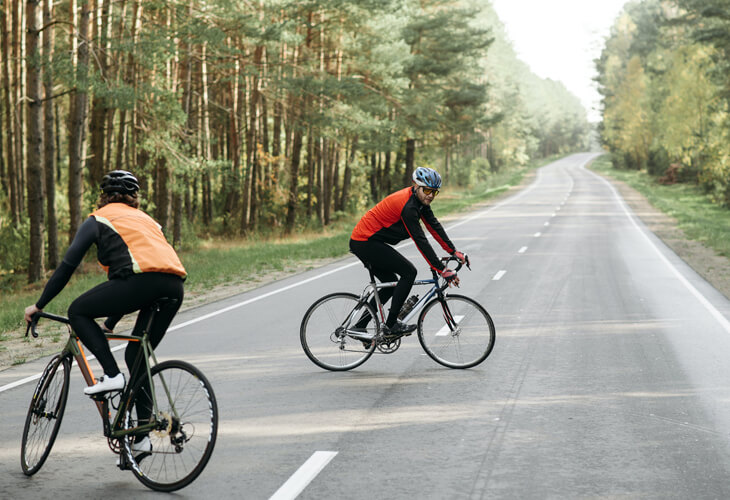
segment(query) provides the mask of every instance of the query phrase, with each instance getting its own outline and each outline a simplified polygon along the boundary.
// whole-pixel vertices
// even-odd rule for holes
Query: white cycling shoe
[[[152,445],[151,441],[148,436],[145,436],[143,440],[139,442],[132,443],[132,451],[135,457],[140,454],[145,453],[152,453]],[[121,465],[121,456],[117,458],[117,466]]]
[[[114,377],[102,376],[94,386],[85,387],[83,391],[85,395],[92,395],[112,391],[118,391],[123,389],[125,385],[125,380],[124,376],[121,372]]]

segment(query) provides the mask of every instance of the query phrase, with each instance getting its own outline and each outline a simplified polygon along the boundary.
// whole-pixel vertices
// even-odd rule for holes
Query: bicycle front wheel
[[[27,414],[22,436],[21,453],[21,464],[23,472],[29,476],[37,472],[47,459],[58,433],[64,412],[68,395],[71,361],[69,357],[59,354],[52,359],[46,367],[35,389]]]
[[[373,353],[375,346],[374,340],[377,332],[377,317],[372,307],[366,303],[360,305],[358,310],[359,296],[349,293],[333,293],[321,298],[310,307],[303,318],[300,329],[300,340],[304,351],[311,361],[325,369],[335,371],[343,371],[352,369],[364,363]],[[354,331],[357,321],[365,321],[365,315],[371,317],[364,328]]]
[[[439,299],[435,299],[425,306],[419,317],[418,324],[418,338],[425,352],[435,361],[450,368],[469,368],[477,365],[486,359],[492,351],[495,341],[495,329],[492,319],[484,308],[474,300],[461,295],[446,295],[443,302]]]
[[[152,382],[151,386],[146,375],[139,379],[130,393],[129,406],[125,411],[123,419],[123,429],[132,431],[122,442],[122,450],[136,477],[146,486],[154,490],[169,492],[185,487],[198,477],[208,463],[216,441],[218,425],[218,414],[216,398],[209,382],[199,369],[184,361],[174,360],[161,363],[151,369]],[[133,429],[153,421],[156,427],[147,435],[152,445],[151,451],[142,453],[131,450],[135,438],[145,437]],[[157,403],[157,414],[152,401],[153,394]]]

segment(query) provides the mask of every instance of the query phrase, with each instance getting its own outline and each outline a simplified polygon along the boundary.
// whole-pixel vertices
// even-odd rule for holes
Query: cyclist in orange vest
[[[88,395],[123,389],[125,382],[100,326],[96,323],[95,318],[108,317],[103,328],[110,332],[122,316],[140,310],[132,335],[140,335],[151,314],[150,306],[157,300],[164,297],[174,299],[170,306],[157,313],[148,336],[153,347],[158,345],[179,308],[184,295],[183,284],[186,272],[175,251],[167,241],[158,223],[139,209],[138,191],[139,183],[136,177],[128,171],[114,170],[103,178],[97,209],[81,225],[62,261],[47,283],[39,300],[25,309],[25,320],[30,321],[34,313],[40,311],[63,289],[91,246],[96,244],[98,260],[107,273],[108,281],[98,285],[75,299],[68,309],[68,316],[74,331],[100,362],[104,374],[95,385],[85,388],[84,393]],[[135,342],[129,342],[125,352],[125,360],[130,372],[140,346]]]
[[[378,203],[363,216],[352,232],[349,249],[364,263],[372,266],[374,275],[382,282],[398,281],[396,287],[383,289],[379,293],[383,304],[391,298],[391,306],[385,325],[385,335],[394,337],[409,335],[416,329],[417,325],[407,325],[399,321],[397,317],[409,293],[417,274],[415,266],[391,246],[410,237],[429,265],[448,281],[458,285],[459,279],[455,271],[445,268],[426,238],[420,223],[422,221],[430,233],[445,251],[463,262],[467,258],[462,252],[458,252],[432,211],[430,206],[441,186],[441,176],[432,168],[418,167],[414,172],[412,186],[396,191]],[[366,325],[358,323],[356,326],[361,328]],[[368,316],[361,321],[369,321]]]

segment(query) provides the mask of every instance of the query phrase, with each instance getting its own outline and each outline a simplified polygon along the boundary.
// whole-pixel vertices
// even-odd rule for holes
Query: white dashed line
[[[534,238],[535,236],[536,238],[541,236],[542,233],[540,232],[538,232],[534,234]]]
[[[337,452],[327,451],[316,451],[278,490],[271,496],[269,500],[294,500],[337,454]]]
[[[500,270],[499,272],[495,274],[495,276],[491,279],[495,281],[498,280],[499,280],[506,274],[506,270]]]
[[[518,251],[519,254],[520,252],[520,254],[525,252],[526,251],[528,247],[526,246],[521,247]]]
[[[444,325],[435,335],[436,336],[444,336],[448,335],[452,332],[451,331],[448,325]],[[456,315],[455,317],[454,315],[454,320],[457,324],[462,320],[464,316],[462,315]]]

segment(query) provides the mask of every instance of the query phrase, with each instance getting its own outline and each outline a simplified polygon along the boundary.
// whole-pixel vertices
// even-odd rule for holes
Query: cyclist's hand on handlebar
[[[468,256],[464,253],[459,251],[455,251],[452,255],[460,264],[466,264],[470,269],[470,264]]]
[[[456,272],[452,269],[447,268],[443,271],[441,275],[451,287],[452,284],[458,286],[459,284],[459,279]]]
[[[28,323],[31,323],[35,314],[41,311],[35,304],[34,304],[27,307],[26,308],[24,314],[25,321]]]

